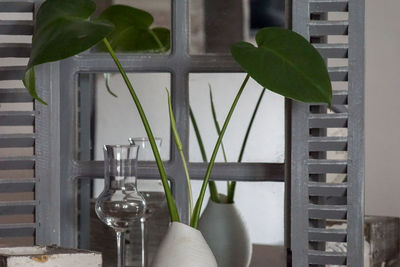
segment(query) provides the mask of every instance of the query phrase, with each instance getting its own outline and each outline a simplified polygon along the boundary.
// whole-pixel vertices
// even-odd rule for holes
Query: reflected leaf
[[[122,5],[115,5],[106,9],[99,17],[102,20],[110,21],[115,27],[108,39],[113,49],[117,52],[164,52],[170,49],[170,31],[166,28],[159,27],[151,29],[150,27],[154,20],[151,14],[145,11],[128,6]],[[101,51],[106,51],[104,44],[99,44],[98,49]]]

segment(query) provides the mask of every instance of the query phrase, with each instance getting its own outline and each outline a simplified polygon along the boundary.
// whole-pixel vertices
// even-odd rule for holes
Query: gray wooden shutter
[[[33,107],[33,99],[17,80],[21,80],[25,67],[14,63],[9,66],[5,66],[4,62],[10,62],[11,58],[21,59],[29,57],[31,45],[27,43],[6,43],[0,42],[0,57],[3,64],[0,68],[0,81],[1,85],[0,92],[0,147],[1,151],[0,164],[0,245],[33,245],[35,238],[37,224],[35,220],[35,211],[37,204],[34,195],[36,180],[34,176],[35,160],[34,150],[35,142],[34,124],[36,112],[29,106]],[[31,36],[33,32],[33,20],[0,20],[0,35],[9,36]],[[32,2],[18,1],[0,1],[0,13],[3,14],[7,12],[32,14],[34,6]]]
[[[363,199],[364,159],[364,126],[363,122],[364,102],[364,0],[293,0],[293,29],[309,39],[327,60],[328,63],[338,59],[345,63],[341,66],[330,67],[329,72],[334,85],[333,105],[331,111],[325,106],[292,103],[292,117],[291,138],[292,142],[291,173],[291,245],[293,266],[345,265],[350,266],[363,266],[363,224],[364,218]],[[332,174],[343,177],[343,181],[332,181]],[[333,157],[335,151],[341,151],[343,158]],[[344,20],[329,20],[333,16],[343,16]],[[342,248],[337,251],[330,249],[333,243],[335,248]],[[331,134],[335,131],[343,134]]]

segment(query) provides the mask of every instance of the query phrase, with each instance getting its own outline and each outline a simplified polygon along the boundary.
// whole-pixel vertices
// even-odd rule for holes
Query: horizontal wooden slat
[[[346,151],[347,149],[347,137],[311,137],[308,142],[309,144],[309,151]]]
[[[347,184],[345,183],[331,183],[313,182],[309,182],[308,189],[309,187],[309,195],[312,196],[320,196],[327,197],[331,196],[336,197],[342,197],[347,195]]]
[[[309,218],[312,219],[346,219],[347,217],[347,206],[343,205],[325,205],[309,204],[308,212],[309,214]]]
[[[17,0],[12,1],[8,0],[9,1],[0,1],[0,12],[25,12],[23,13],[29,12],[33,12],[34,8],[34,4],[33,2]]]
[[[319,52],[323,57],[328,58],[347,58],[348,56],[348,44],[313,44],[314,46]]]
[[[12,57],[23,58],[27,58],[30,56],[31,48],[31,44],[25,43],[0,43],[0,57]]]
[[[347,240],[347,230],[345,229],[335,229],[315,228],[309,228],[308,232],[309,234],[309,241],[318,242],[346,242]]]
[[[332,82],[344,81],[348,81],[348,67],[329,67],[328,69],[330,78]]]
[[[338,35],[347,35],[348,33],[348,29],[349,25],[348,21],[327,21],[313,20],[309,22],[309,26],[310,36],[319,36]]]
[[[336,173],[346,173],[347,171],[347,161],[343,160],[328,160],[324,159],[320,160],[314,159],[310,159],[308,162],[308,166],[309,174],[315,174]]]
[[[36,201],[19,201],[17,202],[0,202],[0,215],[7,215],[26,214],[33,214],[35,210]]]
[[[16,89],[0,89],[0,103],[17,103],[32,102],[33,98],[28,92],[25,88],[19,89],[20,88]]]
[[[311,264],[318,265],[346,265],[347,259],[347,254],[342,252],[327,252],[323,251],[309,250],[308,255],[308,262],[311,266]]]
[[[3,35],[32,35],[33,33],[33,21],[27,20],[5,20],[1,21],[0,19],[0,34]]]
[[[0,148],[15,147],[30,147],[34,146],[35,138],[34,134],[0,134]]]
[[[346,90],[339,90],[337,91],[333,91],[332,104],[335,105],[348,105],[348,91]]]
[[[310,0],[310,13],[316,13],[335,12],[347,12],[348,10],[348,0]]]
[[[35,164],[35,157],[13,157],[11,158],[0,158],[0,170],[24,170],[33,169]]]
[[[0,193],[5,193],[24,192],[33,192],[35,187],[35,179],[0,179]]]
[[[3,111],[5,112],[0,112],[0,126],[30,126],[34,124],[35,112],[31,111]]]
[[[25,66],[14,66],[8,67],[0,67],[0,80],[22,80],[24,75],[24,72],[26,68]]]
[[[33,236],[35,233],[36,228],[36,224],[34,223],[18,223],[16,224],[0,224],[0,236],[1,238],[20,237],[24,237]]]
[[[344,113],[337,113],[333,114],[310,114],[309,117],[309,127],[312,128],[345,128],[347,127],[348,119],[348,114]]]

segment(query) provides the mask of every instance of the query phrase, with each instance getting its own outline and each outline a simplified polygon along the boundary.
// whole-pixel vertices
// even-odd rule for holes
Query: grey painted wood
[[[0,67],[0,80],[22,80],[24,74],[25,68],[25,66],[3,66],[5,67]]]
[[[34,1],[29,1],[11,0],[7,0],[5,1],[1,1],[0,4],[0,12],[29,12],[29,13],[33,11],[34,7]]]
[[[0,125],[3,126],[16,126],[33,125],[34,120],[35,116],[35,112],[31,111],[1,111],[0,114]]]
[[[34,169],[35,163],[35,157],[17,157],[5,158],[1,157],[0,160],[0,170],[23,170]]]
[[[26,43],[0,43],[0,57],[10,57],[25,58],[29,58],[31,49],[31,44]]]
[[[347,35],[348,33],[348,28],[349,26],[348,21],[310,21],[309,24],[309,32],[311,36],[318,36],[337,35]]]
[[[0,137],[0,148],[13,147],[33,147],[34,145],[35,135],[33,134],[1,134]]]
[[[309,257],[308,255],[309,263],[310,265],[314,264],[327,265],[327,263],[329,263],[333,265],[346,265],[347,263],[347,257],[346,253],[340,252],[333,252],[317,251],[313,250],[309,252]],[[356,266],[361,266],[362,263],[358,263],[360,264]]]
[[[33,101],[33,97],[29,94],[25,88],[15,88],[11,89],[1,89],[0,92],[0,103],[16,103],[31,102]]]
[[[315,242],[328,242],[326,241],[333,242],[346,242],[347,240],[347,230],[345,229],[333,229],[315,228],[311,228],[308,230],[309,234],[309,240]]]
[[[33,214],[35,209],[36,203],[35,201],[18,201],[16,202],[0,202],[0,215],[10,215],[29,214]]]
[[[348,182],[349,186],[348,191],[348,209],[350,216],[348,216],[348,266],[359,266],[363,261],[363,235],[364,215],[364,184],[365,170],[364,117],[364,71],[365,67],[364,54],[364,18],[365,0],[354,0],[349,2],[349,33],[349,63],[349,114],[348,143],[349,147],[348,158]]]
[[[316,12],[347,12],[348,10],[348,4],[349,0],[310,0],[310,11],[311,13]]]
[[[32,21],[24,20],[11,20],[9,21],[5,20],[1,20],[0,23],[0,34],[5,35],[32,35],[33,33],[33,23]]]
[[[1,179],[0,182],[0,193],[21,192],[34,192],[35,183],[35,179]]]

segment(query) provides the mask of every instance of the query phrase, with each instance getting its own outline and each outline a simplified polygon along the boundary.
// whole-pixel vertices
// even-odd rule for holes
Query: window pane
[[[153,29],[159,27],[163,27],[171,30],[171,0],[154,0],[150,1],[146,0],[95,0],[97,7],[96,11],[92,17],[96,18],[107,8],[112,5],[125,5],[133,7],[139,9],[143,10],[151,14],[154,20],[149,29]],[[153,51],[147,51],[150,52],[155,52]],[[137,52],[142,52],[141,50]]]
[[[210,101],[210,94],[209,85],[211,89],[218,122],[221,127],[238,90],[246,74],[222,73],[193,73],[189,75],[190,104],[197,123],[206,152],[208,158],[210,157],[218,136],[214,123]],[[284,98],[276,94],[266,90],[261,102],[252,127],[249,136],[244,152],[242,162],[261,162],[280,163],[284,161]],[[244,91],[233,115],[224,137],[223,142],[228,162],[237,162],[245,135],[251,118],[263,88],[251,79],[247,85]],[[189,139],[189,157],[191,162],[201,162],[203,161],[194,129],[191,124]],[[217,162],[225,162],[221,149],[217,158]]]
[[[284,10],[285,0],[253,0],[249,1],[235,0],[228,1],[222,0],[191,0],[190,3],[190,54],[216,53],[229,54],[229,48],[232,43],[239,41],[253,41],[255,33],[258,29],[269,26],[283,27],[285,21]]]

